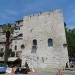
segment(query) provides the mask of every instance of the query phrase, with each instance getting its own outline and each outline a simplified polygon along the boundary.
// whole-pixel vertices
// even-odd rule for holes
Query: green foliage
[[[12,28],[11,25],[12,24],[5,24],[1,27],[3,27],[3,31],[5,34],[6,31],[10,31],[12,33],[14,29],[14,25]]]
[[[75,29],[69,29],[65,27],[66,36],[68,47],[69,56],[71,57],[75,57]]]

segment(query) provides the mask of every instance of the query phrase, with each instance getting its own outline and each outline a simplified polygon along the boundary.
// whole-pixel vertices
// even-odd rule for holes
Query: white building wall
[[[18,22],[16,22],[16,26],[15,27],[16,27],[16,29],[15,28],[13,34],[12,34],[13,39],[15,39],[12,41],[12,43],[11,43],[12,52],[15,52],[15,57],[16,57],[16,53],[19,53],[19,57],[21,57],[21,54],[23,49],[21,47],[22,44],[25,44],[23,43],[23,36],[18,36],[19,34],[23,34],[23,32],[22,32],[23,21],[21,21],[21,22],[19,21],[19,23]],[[17,49],[15,50],[15,46],[17,46]],[[18,37],[17,36],[18,36]],[[15,37],[16,37],[16,38]]]
[[[42,68],[46,66],[47,67],[52,66],[53,68],[64,67],[65,67],[65,66],[68,61],[68,55],[67,48],[62,46],[64,45],[62,44],[66,44],[66,41],[64,27],[64,21],[62,12],[59,10],[55,10],[57,11],[43,13],[38,15],[38,14],[33,15],[35,16],[25,16],[23,20],[24,20],[23,23],[23,40],[25,44],[25,48],[22,52],[22,65],[26,64],[25,63],[25,61],[26,61],[32,65],[33,65],[33,67],[37,68],[37,66]],[[32,42],[35,38],[37,41],[37,49],[36,53],[31,53],[32,47]],[[52,47],[48,47],[48,38],[52,38],[53,40],[53,45]],[[44,58],[44,62],[42,61],[42,57]]]
[[[6,36],[4,32],[3,34],[3,30],[1,25],[0,27],[0,53],[4,53],[5,51],[5,46]],[[0,61],[4,61],[4,54],[1,56],[0,54]]]

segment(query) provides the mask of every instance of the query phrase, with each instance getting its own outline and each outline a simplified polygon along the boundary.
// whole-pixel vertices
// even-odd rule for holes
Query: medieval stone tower
[[[22,65],[25,65],[25,61],[26,62],[30,65],[31,65],[36,68],[38,67],[43,68],[45,68],[51,66],[54,68],[56,68],[60,67],[64,68],[66,64],[69,60],[68,59],[68,53],[66,45],[66,40],[64,26],[64,22],[63,15],[61,10],[56,10],[52,12],[46,12],[42,13],[29,16],[25,16],[23,19],[23,41],[25,45],[25,49],[22,52],[22,56],[21,54],[22,60]]]

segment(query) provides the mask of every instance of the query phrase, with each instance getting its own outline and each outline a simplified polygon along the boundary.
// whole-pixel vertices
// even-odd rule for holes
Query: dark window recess
[[[37,40],[35,38],[33,41],[33,45],[37,45]]]
[[[12,49],[9,49],[8,53],[8,57],[11,57]]]
[[[15,50],[17,50],[17,46],[15,44]]]
[[[21,55],[22,51],[18,51],[17,53],[16,51],[16,57],[19,57]]]
[[[31,53],[36,53],[37,47],[37,40],[35,39],[34,38],[33,43],[32,49]]]
[[[17,30],[17,27],[15,27],[15,30]]]
[[[2,52],[0,52],[0,57],[3,57],[4,53]]]
[[[53,45],[53,41],[50,37],[48,40],[48,47],[52,47]]]
[[[32,32],[32,28],[30,31]]]
[[[15,27],[15,30],[20,30],[20,27]]]
[[[42,57],[42,61],[44,64],[44,57]]]
[[[67,44],[63,44],[63,47],[67,47]]]
[[[39,57],[37,57],[37,60],[39,60]]]
[[[2,47],[0,51],[3,52],[3,48]]]
[[[15,52],[11,52],[11,57],[15,57]]]
[[[24,49],[25,47],[23,43],[21,46],[21,49]]]
[[[19,29],[20,31],[20,26]]]
[[[19,53],[17,51],[16,56],[17,57],[19,57]]]
[[[18,24],[20,24],[20,21],[17,21]]]
[[[20,37],[21,37],[24,35],[22,34],[17,35]]]

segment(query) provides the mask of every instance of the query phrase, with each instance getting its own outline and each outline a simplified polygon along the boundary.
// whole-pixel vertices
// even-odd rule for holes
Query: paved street
[[[40,73],[35,73],[25,74],[28,75],[57,75],[57,72],[51,72],[53,73],[46,72],[42,72]],[[63,75],[75,75],[75,72],[64,72]],[[24,74],[16,74],[19,75],[26,75]],[[6,75],[12,75],[10,74],[5,74]],[[14,75],[16,75],[15,73]],[[3,74],[3,75],[4,75],[4,74]]]
[[[40,73],[28,74],[29,75],[57,75],[57,72],[50,73],[48,72],[44,72]],[[75,75],[75,72],[64,72],[63,75]]]
[[[52,72],[54,73],[40,73],[37,75],[57,75],[57,72]],[[67,75],[75,75],[75,72],[71,73],[73,72],[65,72],[62,74]]]

